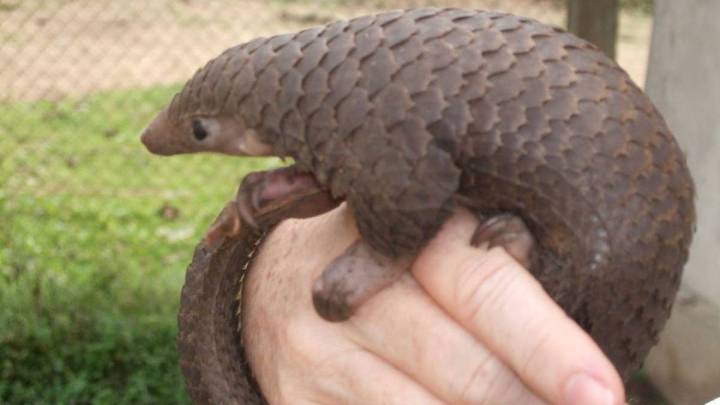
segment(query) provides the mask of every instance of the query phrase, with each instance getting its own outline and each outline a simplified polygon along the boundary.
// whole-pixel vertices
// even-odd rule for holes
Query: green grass
[[[176,88],[156,88],[148,90],[105,93],[78,101],[0,104],[0,404],[66,403],[130,404],[187,403],[175,349],[176,315],[185,266],[190,260],[194,245],[225,202],[232,197],[241,177],[249,170],[263,169],[275,162],[204,155],[165,158],[148,155],[137,138],[142,126],[171,96]],[[178,215],[162,215],[163,207],[177,209]]]

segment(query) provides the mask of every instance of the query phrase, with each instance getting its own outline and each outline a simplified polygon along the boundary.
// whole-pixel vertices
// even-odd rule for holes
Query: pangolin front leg
[[[295,165],[268,171],[249,173],[243,180],[238,190],[235,201],[229,202],[207,232],[205,238],[205,244],[211,248],[219,246],[225,238],[232,237],[238,234],[242,226],[249,226],[266,229],[287,218],[306,218],[322,214],[336,207],[340,202],[333,198],[327,191],[320,187],[312,175],[299,170]]]
[[[339,322],[348,319],[355,311],[361,305],[371,297],[397,279],[410,266],[410,259],[405,258],[395,259],[377,252],[362,239],[359,239],[347,248],[345,252],[334,260],[329,265],[314,283],[312,291],[313,303],[317,313],[323,318],[332,322]]]

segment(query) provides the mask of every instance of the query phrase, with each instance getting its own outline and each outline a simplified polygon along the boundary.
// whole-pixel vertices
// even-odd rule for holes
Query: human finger
[[[455,319],[503,360],[536,393],[551,403],[572,404],[624,404],[624,394],[621,380],[612,365],[589,336],[552,301],[532,275],[511,258],[503,249],[495,248],[480,256],[468,243],[478,223],[468,211],[461,210],[448,221],[438,235],[420,254],[414,265],[414,276],[432,298]]]
[[[460,404],[539,404],[543,402],[526,388],[516,375],[491,352],[433,302],[415,281],[413,277],[408,274],[367,302],[349,321],[352,327],[349,331],[354,341],[387,361],[422,385],[426,387],[445,403]]]
[[[296,322],[287,329],[291,339],[287,342],[294,355],[298,366],[291,369],[294,374],[281,377],[287,395],[290,399],[305,398],[312,399],[319,404],[377,404],[400,405],[410,404],[431,405],[442,405],[441,401],[423,386],[382,358],[346,339],[342,333],[334,333],[331,327],[323,331],[313,322]],[[321,345],[317,344],[318,340],[325,343]]]

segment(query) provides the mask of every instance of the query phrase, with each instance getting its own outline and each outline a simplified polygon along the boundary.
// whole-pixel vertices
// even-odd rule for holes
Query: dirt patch
[[[59,99],[71,95],[83,95],[102,90],[142,87],[183,82],[200,66],[226,48],[259,36],[289,31],[386,9],[431,5],[468,7],[503,10],[532,17],[556,25],[564,25],[564,11],[545,1],[517,0],[473,0],[419,1],[407,0],[366,2],[361,6],[349,6],[341,1],[310,1],[306,2],[245,0],[241,3],[231,0],[152,0],[101,1],[95,0],[43,0],[14,1],[3,0],[0,11],[0,101]],[[619,60],[639,83],[643,84],[649,37],[650,18],[635,14],[627,14],[623,16]]]

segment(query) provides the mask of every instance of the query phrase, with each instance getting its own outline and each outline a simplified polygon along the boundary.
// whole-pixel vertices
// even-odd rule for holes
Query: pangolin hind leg
[[[473,233],[470,242],[472,246],[477,247],[486,242],[489,248],[500,246],[504,248],[506,252],[527,269],[529,269],[531,253],[535,245],[535,239],[521,218],[515,215],[507,213],[503,213],[485,218],[481,218],[481,222]]]

